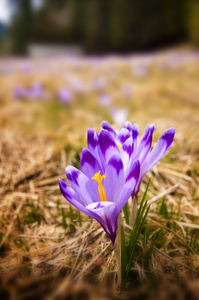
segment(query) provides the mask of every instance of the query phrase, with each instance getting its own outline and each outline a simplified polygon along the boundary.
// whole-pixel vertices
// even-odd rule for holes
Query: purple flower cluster
[[[144,175],[162,158],[171,145],[174,137],[175,129],[168,129],[160,138],[153,150],[151,151],[152,136],[154,131],[154,125],[147,126],[146,130],[141,141],[139,137],[138,125],[126,121],[123,127],[117,135],[114,130],[108,122],[102,122],[102,129],[99,135],[95,130],[89,129],[87,134],[88,150],[83,148],[81,156],[81,171],[69,165],[65,170],[66,175],[69,182],[70,186],[63,181],[59,180],[60,189],[64,197],[75,207],[87,215],[97,220],[109,235],[114,245],[117,228],[117,219],[120,212],[132,194],[136,195],[139,190],[140,184]]]
[[[71,101],[71,95],[68,89],[64,88],[60,88],[58,91],[58,97],[61,103],[67,105],[65,104],[69,104]]]
[[[33,99],[45,99],[46,95],[42,85],[38,83],[35,83],[31,88],[27,89],[28,88],[19,87],[19,86],[14,89],[14,97],[18,99],[22,99],[26,98]]]

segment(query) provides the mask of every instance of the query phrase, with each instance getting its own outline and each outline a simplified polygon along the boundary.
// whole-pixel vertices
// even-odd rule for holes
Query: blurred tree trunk
[[[188,8],[188,16],[187,20],[188,26],[188,35],[190,40],[194,45],[198,47],[199,45],[199,1],[197,0],[190,0]]]
[[[109,40],[114,50],[125,52],[139,50],[145,50],[154,48],[158,46],[160,47],[176,41],[183,40],[185,36],[185,2],[188,0],[147,0],[143,1],[135,0],[111,0],[110,28],[109,35]]]
[[[15,13],[14,14],[13,22],[11,26],[11,32],[13,44],[13,52],[18,55],[23,55],[27,53],[27,46],[31,37],[32,14],[32,9],[31,0],[16,0],[10,2],[15,6],[14,9]]]
[[[84,32],[85,22],[85,7],[87,3],[87,0],[82,1],[76,0],[68,0],[69,23],[68,33],[69,32],[68,38],[70,42],[75,43],[82,43],[83,41]]]
[[[111,48],[115,49],[115,50],[120,52],[121,51],[129,50],[133,36],[134,33],[132,29],[132,21],[134,17],[133,14],[133,0],[125,0],[127,1],[119,0],[111,0],[110,16],[109,23],[109,40],[111,44]]]
[[[108,32],[109,28],[109,17],[110,5],[110,1],[104,0],[86,0],[85,22],[84,45],[87,52],[99,53],[103,53],[109,50]]]

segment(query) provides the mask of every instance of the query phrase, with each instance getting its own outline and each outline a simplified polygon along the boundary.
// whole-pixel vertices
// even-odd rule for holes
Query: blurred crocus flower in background
[[[47,99],[47,96],[41,84],[39,83],[35,83],[31,88],[27,88],[19,87],[19,86],[14,88],[14,97],[18,99],[26,99],[24,98],[31,100],[29,99],[36,100],[43,99]]]
[[[107,84],[107,81],[105,77],[103,76],[98,77],[93,83],[92,81],[91,88],[92,89],[97,91],[101,91],[104,90]]]
[[[18,99],[22,99],[27,98],[28,95],[27,90],[21,87],[18,86],[14,88],[13,94],[14,98]]]
[[[111,99],[109,95],[104,93],[105,94],[100,95],[99,100],[99,105],[103,107],[106,107],[110,105],[111,103]]]
[[[35,83],[29,91],[29,97],[35,99],[45,99],[46,97],[46,95],[42,85],[39,83]]]
[[[117,109],[113,108],[112,107],[111,112],[112,119],[118,130],[122,127],[124,123],[127,118],[128,113],[127,109]]]
[[[64,88],[60,88],[58,91],[58,97],[61,103],[64,104],[69,104],[71,101],[71,95],[69,91],[67,90],[69,89]]]
[[[138,78],[143,78],[147,76],[148,74],[148,68],[146,64],[142,64],[140,63],[138,64],[134,64],[132,68],[132,72],[133,76],[137,77]]]
[[[20,65],[20,70],[25,73],[32,73],[33,71],[33,66],[28,62],[24,63]]]
[[[73,90],[77,93],[82,93],[84,89],[83,84],[80,80],[76,79],[74,79],[73,81],[72,79],[72,84]]]
[[[126,98],[129,98],[132,94],[132,88],[129,86],[124,86],[122,90],[123,94]]]
[[[59,183],[61,191],[66,200],[82,212],[98,221],[111,239],[113,244],[115,243],[117,228],[117,220],[120,212],[126,203],[136,187],[140,171],[140,165],[139,160],[135,160],[130,168],[126,171],[123,162],[126,152],[128,156],[130,149],[124,146],[121,152],[110,132],[106,130],[102,130],[99,135],[94,130],[90,129],[88,131],[88,149],[83,149],[81,156],[81,171],[71,166],[68,166],[65,171],[66,175],[71,186],[70,186],[60,179]]]

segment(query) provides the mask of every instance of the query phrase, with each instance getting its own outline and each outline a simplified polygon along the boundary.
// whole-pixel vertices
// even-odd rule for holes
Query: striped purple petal
[[[105,173],[106,177],[106,179],[104,181],[104,186],[107,199],[107,200],[112,202],[117,203],[118,199],[118,195],[119,195],[124,183],[124,168],[123,163],[120,156],[116,154],[110,158],[110,159],[106,167]]]
[[[135,124],[137,123],[133,124],[132,136],[134,145],[134,150],[136,150],[139,144],[140,140],[139,133],[139,129],[137,124]]]
[[[134,191],[138,181],[140,172],[140,164],[139,160],[135,160],[127,175],[126,179],[120,194],[119,197],[118,201],[116,205],[116,212],[119,213],[122,209]]]
[[[121,156],[124,166],[124,170],[127,170],[128,166],[129,167],[131,156],[133,152],[133,148],[134,146],[132,137],[129,138],[125,141],[120,149],[120,152]]]
[[[98,146],[99,142],[98,144],[98,135],[96,131],[92,129],[89,129],[87,132],[87,140],[88,148],[91,154],[99,161]]]
[[[115,203],[111,202],[100,202],[98,203],[94,203],[87,206],[87,208],[96,220],[99,222],[111,239],[113,244],[114,244],[116,236],[117,226],[117,222],[118,214],[115,213],[116,207]]]
[[[102,166],[105,172],[105,168],[108,162],[112,155],[117,154],[119,154],[119,150],[113,138],[109,132],[105,130],[103,130],[100,132],[99,139],[99,155]]]
[[[138,146],[140,141],[139,134],[139,129],[137,124],[136,123],[132,124],[130,123],[132,122],[126,121],[124,125],[124,128],[128,129],[131,134],[131,135],[133,139],[134,146],[134,150],[135,152]]]
[[[83,149],[82,152],[80,160],[81,167],[81,171],[89,178],[92,178],[97,172],[102,171],[100,166],[98,162],[94,156],[86,149]]]
[[[109,233],[107,228],[106,223],[102,218],[103,217],[103,213],[98,210],[100,209],[94,209],[95,207],[99,207],[99,204],[102,202],[96,202],[92,203],[87,206],[84,205],[77,195],[70,186],[60,179],[59,178],[59,183],[60,189],[63,195],[67,201],[82,212],[91,217],[97,220],[101,225],[107,233]],[[106,205],[102,206],[105,208]]]
[[[122,128],[119,133],[116,139],[116,143],[120,145],[122,145],[131,135],[129,131],[127,130],[129,129],[123,128]]]
[[[96,184],[94,184],[94,180],[90,179],[84,174],[80,171],[72,166],[68,166],[65,170],[66,175],[70,184],[72,188],[85,205],[98,201],[100,201],[100,197],[97,188]]]
[[[158,161],[162,159],[162,158],[166,153],[170,147],[173,141],[175,133],[175,129],[171,128],[164,133],[163,134],[158,141],[154,148],[150,153],[146,159],[142,167],[142,171],[140,175],[143,176],[151,169],[156,165]]]
[[[131,131],[131,134],[133,130],[133,126],[131,122],[127,121],[125,121],[124,126],[124,128],[128,129],[130,133]]]
[[[150,125],[152,126],[147,126],[147,127],[144,134],[142,139],[137,149],[134,153],[132,157],[132,161],[138,158],[140,158],[139,159],[141,166],[150,151],[152,142],[152,136],[155,129],[154,125]]]
[[[64,180],[59,179],[59,183],[60,189],[63,195],[67,201],[82,212],[87,214],[87,212],[86,208],[84,204],[80,199],[78,196],[70,186],[63,181]]]
[[[108,122],[104,121],[102,123],[102,128],[105,130],[109,131],[113,138],[115,139],[117,135],[113,128],[112,127]]]

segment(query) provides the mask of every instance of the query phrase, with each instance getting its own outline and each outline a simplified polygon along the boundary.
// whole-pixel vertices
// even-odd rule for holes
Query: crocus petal
[[[95,158],[87,149],[83,149],[82,152],[80,162],[81,166],[81,170],[88,178],[92,178],[97,172],[101,171],[101,168],[98,162]]]
[[[105,168],[111,156],[115,154],[119,154],[119,150],[113,138],[109,132],[105,130],[103,130],[100,132],[99,139],[99,156],[104,170],[105,172]]]
[[[111,207],[112,208],[112,212],[115,207],[115,203],[111,202],[106,202],[108,201],[101,202],[101,201],[99,202],[95,202],[91,204],[87,205],[87,209],[97,214],[99,218],[104,219],[106,211],[106,209]]]
[[[90,152],[98,161],[99,162],[100,162],[99,158],[98,149],[98,135],[96,131],[92,129],[89,129],[87,132],[87,138],[88,148]]]
[[[70,186],[63,181],[64,180],[59,179],[59,183],[60,189],[62,193],[66,200],[78,209],[85,213],[86,212],[86,208],[83,202],[80,200],[78,196]]]
[[[120,214],[119,213],[122,209],[135,189],[135,188],[137,184],[140,172],[140,164],[139,160],[135,160],[133,164],[132,168],[130,168],[129,172],[125,180],[125,182],[121,191],[118,201],[116,205],[116,213]]]
[[[121,156],[124,166],[124,171],[125,169],[126,171],[129,166],[130,161],[132,153],[133,153],[134,146],[132,137],[129,137],[123,144],[121,148],[120,147],[120,152]]]
[[[72,188],[62,180],[60,178],[59,180],[59,185],[62,193],[65,198],[69,201],[71,199],[73,199],[77,201],[82,204],[84,203],[79,199],[79,197],[78,196]]]
[[[104,181],[104,187],[107,199],[107,200],[112,202],[117,203],[118,198],[118,194],[119,196],[121,190],[124,183],[124,170],[123,163],[119,155],[115,154],[110,159],[106,167],[105,173],[106,177],[106,179]]]
[[[131,134],[133,130],[133,126],[131,122],[127,121],[125,121],[124,126],[124,128],[128,129],[130,133],[131,131]]]
[[[137,148],[139,143],[139,129],[137,124],[135,122],[132,126],[131,122],[127,121],[124,124],[124,128],[128,129],[132,136],[134,145],[134,150],[135,152]]]
[[[87,208],[93,216],[101,225],[104,229],[109,235],[113,243],[114,244],[116,236],[117,225],[117,221],[118,215],[115,211],[116,207],[115,203],[111,202],[100,202],[98,203],[94,203],[87,206]]]
[[[131,159],[133,161],[138,158],[140,158],[139,159],[141,166],[150,151],[152,142],[152,136],[155,129],[154,125],[150,125],[152,126],[147,126],[146,130],[145,131],[144,135],[137,149],[138,150],[134,152]]]
[[[124,128],[122,128],[119,133],[116,139],[116,143],[120,145],[122,145],[131,135],[128,129]]]
[[[134,146],[134,151],[136,150],[139,144],[140,140],[139,133],[139,129],[137,124],[135,124],[137,123],[133,124],[132,135]]]
[[[68,166],[65,170],[66,175],[72,187],[78,196],[82,201],[83,203],[87,205],[94,202],[98,201],[99,203],[100,199],[99,192],[98,193],[97,187],[94,183],[94,180],[90,179],[84,174],[77,169],[72,166]]]
[[[117,135],[113,128],[112,127],[108,122],[104,121],[102,123],[102,128],[105,130],[109,131],[113,138],[115,139]]]
[[[159,160],[161,160],[170,147],[173,141],[175,133],[175,129],[171,128],[172,129],[167,130],[160,138],[154,148],[148,156],[145,161],[142,167],[142,170],[140,175],[143,177],[146,173],[156,165]]]
[[[90,207],[89,206],[85,206],[82,202],[78,197],[77,195],[70,186],[60,179],[59,178],[59,183],[60,189],[63,195],[67,201],[82,212],[86,214],[86,215],[95,219],[102,225],[103,221],[99,215],[95,213],[91,210],[86,207]],[[96,202],[93,203],[89,205],[93,204],[96,205]],[[104,226],[103,227],[104,229]]]

